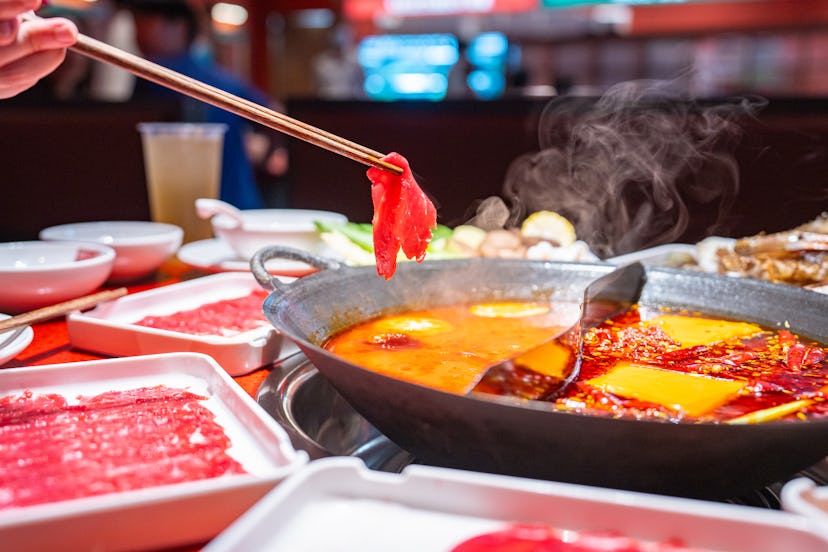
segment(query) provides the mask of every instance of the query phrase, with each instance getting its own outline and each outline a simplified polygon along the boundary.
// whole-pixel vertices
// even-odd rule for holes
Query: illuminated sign
[[[493,99],[503,95],[505,88],[505,69],[506,61],[509,50],[509,44],[506,36],[498,32],[488,32],[477,35],[469,44],[465,52],[465,56],[472,68],[467,77],[467,84],[477,98],[484,99]]]
[[[386,11],[390,14],[402,16],[419,15],[434,15],[464,13],[487,13],[493,8],[494,0],[457,0],[449,2],[442,0],[385,0],[384,4]]]
[[[686,3],[687,0],[541,0],[541,6],[547,8],[555,8],[572,7],[582,5],[607,4],[644,5],[659,4],[665,4]]]
[[[456,38],[449,34],[426,34],[424,35],[397,35],[369,36],[362,40],[358,49],[358,61],[365,73],[364,89],[369,97],[376,100],[420,99],[441,100],[446,96],[448,85],[448,74],[459,58],[459,45]]]
[[[346,18],[353,21],[366,20],[370,21],[378,17],[389,16],[405,17],[428,16],[455,15],[475,13],[482,14],[487,13],[533,11],[539,6],[538,0],[344,0],[342,11]]]

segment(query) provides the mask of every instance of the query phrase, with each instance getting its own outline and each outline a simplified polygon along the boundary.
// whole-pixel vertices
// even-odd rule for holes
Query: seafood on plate
[[[790,230],[768,234],[761,234],[736,240],[731,247],[721,247],[716,252],[719,273],[744,276],[777,282],[816,288],[828,286],[828,212],[824,212],[817,218]]]

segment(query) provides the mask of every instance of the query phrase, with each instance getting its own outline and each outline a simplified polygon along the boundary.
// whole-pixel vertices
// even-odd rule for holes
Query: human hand
[[[23,19],[23,14],[37,9],[41,5],[41,0],[0,0],[0,98],[9,98],[31,87],[40,79],[53,71],[65,58],[65,49],[76,41],[77,31],[76,25],[67,19],[59,18],[42,19],[36,18]]]

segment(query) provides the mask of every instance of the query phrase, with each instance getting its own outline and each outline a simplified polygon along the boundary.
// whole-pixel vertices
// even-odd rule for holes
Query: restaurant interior
[[[131,0],[49,0],[36,15],[71,18],[82,34],[59,68],[0,107],[0,550],[304,551],[484,552],[533,539],[542,547],[520,550],[824,551],[828,542],[828,0]],[[191,154],[203,135],[181,141],[146,140],[147,123],[193,122],[210,104],[245,114],[238,152],[251,168],[260,209],[222,202],[199,192],[163,202],[186,181],[218,187],[218,147]],[[186,1],[198,18],[183,58],[219,71],[226,90],[152,65],[142,48],[142,16]],[[95,43],[117,47],[108,64],[94,59]],[[168,85],[160,96],[146,93],[153,77]],[[166,171],[149,169],[153,155],[167,160]],[[241,100],[229,92],[238,89],[259,100]]]
[[[405,155],[438,208],[439,221],[451,227],[471,219],[485,197],[504,197],[518,217],[539,209],[567,211],[566,201],[556,197],[528,198],[506,180],[511,165],[519,157],[539,151],[542,113],[557,102],[599,98],[632,82],[666,88],[679,102],[710,107],[746,102],[752,106],[738,116],[741,135],[732,152],[739,170],[725,203],[687,200],[691,222],[664,239],[691,243],[712,234],[736,237],[787,229],[815,217],[828,206],[825,177],[828,161],[828,4],[821,0],[768,0],[705,2],[597,2],[570,0],[508,0],[455,2],[352,0],[249,0],[232,3],[194,0],[205,16],[204,31],[194,47],[230,72],[264,92],[290,116],[384,152],[396,151]],[[0,129],[3,133],[4,201],[0,238],[6,241],[34,238],[41,228],[66,222],[107,219],[149,219],[137,122],[180,118],[176,105],[130,100],[136,76],[71,53],[63,68],[31,91],[0,105]],[[371,201],[363,166],[282,134],[289,156],[288,169],[275,173],[257,165],[256,178],[266,206],[335,209],[355,221],[370,221]],[[51,1],[44,14],[72,17],[88,35],[135,52],[130,17],[121,1]]]

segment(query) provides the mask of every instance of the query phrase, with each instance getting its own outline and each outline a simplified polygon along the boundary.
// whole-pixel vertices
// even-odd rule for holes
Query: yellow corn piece
[[[626,362],[620,362],[605,374],[586,381],[590,385],[620,396],[655,403],[692,416],[702,415],[722,405],[738,394],[746,383],[743,382],[672,371]]]
[[[680,343],[682,347],[690,347],[698,345],[705,345],[736,338],[749,336],[762,331],[758,325],[748,323],[665,314],[642,322],[643,325],[658,326],[672,339]]]
[[[734,425],[743,424],[756,424],[775,420],[796,412],[806,407],[810,404],[810,400],[803,399],[752,412],[729,420],[725,423]]]

